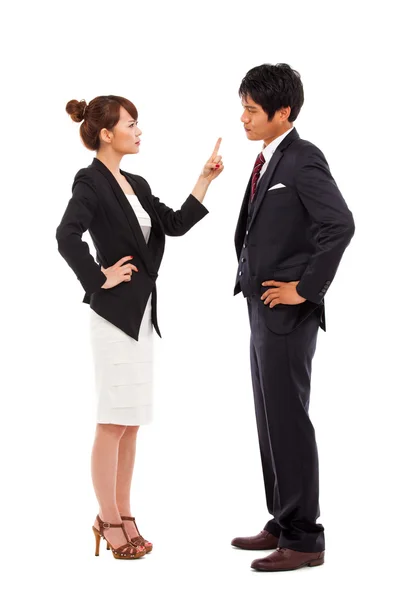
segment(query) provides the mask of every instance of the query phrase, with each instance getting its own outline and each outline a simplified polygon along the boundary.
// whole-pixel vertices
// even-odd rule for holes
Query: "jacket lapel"
[[[234,238],[238,255],[240,254],[240,246],[243,242],[244,234],[246,227],[248,212],[250,194],[251,186],[251,180],[252,178],[251,175],[245,192],[240,211],[238,219]]]
[[[98,159],[94,157],[92,166],[99,170],[106,178],[110,184],[113,191],[126,217],[132,232],[136,240],[139,253],[149,273],[154,272],[155,270],[150,252],[139,223],[135,213],[128,199],[117,181],[109,169]],[[142,187],[135,181],[133,177],[120,170],[123,175],[127,177],[133,188],[142,206],[149,214],[152,219],[153,226],[153,220],[152,216],[154,212],[151,207],[149,202],[143,193]]]
[[[294,127],[293,129],[281,142],[273,154],[268,164],[267,170],[261,178],[259,182],[253,202],[255,202],[254,208],[251,220],[248,227],[250,229],[255,219],[263,201],[274,173],[282,157],[285,150],[294,140],[299,139],[299,135]]]
[[[153,203],[149,200],[149,196],[146,193],[143,185],[138,178],[131,174],[127,172],[121,170],[121,172],[127,179],[131,185],[135,192],[143,209],[148,213],[152,221],[152,228],[155,224],[156,228],[160,223],[158,215],[154,208]]]
[[[261,178],[257,188],[255,196],[253,200],[255,204],[251,220],[249,224],[248,229],[250,229],[257,215],[266,192],[268,189],[271,180],[275,170],[279,162],[283,155],[283,153],[277,149],[276,149],[271,158],[268,164],[267,169],[263,176]]]

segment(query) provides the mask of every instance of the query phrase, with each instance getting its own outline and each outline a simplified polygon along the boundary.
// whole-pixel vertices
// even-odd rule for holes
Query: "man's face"
[[[262,107],[254,102],[250,96],[242,97],[242,105],[244,109],[241,119],[245,129],[248,140],[263,140],[268,143],[283,133],[288,128],[288,124],[286,113],[291,109],[282,109],[277,111],[271,121],[268,121],[268,116],[264,111]]]

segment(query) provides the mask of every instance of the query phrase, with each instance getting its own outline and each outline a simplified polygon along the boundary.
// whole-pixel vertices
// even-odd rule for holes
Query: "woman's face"
[[[140,141],[139,138],[142,133],[133,117],[121,106],[120,109],[120,118],[118,122],[114,127],[112,131],[105,129],[101,130],[101,140],[107,144],[109,144],[115,152],[122,155],[129,154],[135,154],[139,152]]]

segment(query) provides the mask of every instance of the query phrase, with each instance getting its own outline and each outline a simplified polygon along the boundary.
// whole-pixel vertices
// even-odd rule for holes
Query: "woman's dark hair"
[[[117,124],[120,118],[120,107],[122,106],[131,115],[133,119],[137,120],[138,116],[137,110],[133,103],[125,98],[119,96],[110,95],[96,97],[87,104],[85,100],[70,100],[66,106],[66,111],[71,117],[74,122],[83,122],[80,128],[80,135],[85,147],[91,150],[99,150],[100,146],[100,140],[99,136],[100,132],[103,128],[110,130]]]
[[[242,80],[239,90],[239,96],[243,98],[249,96],[257,104],[261,105],[265,113],[267,113],[269,122],[273,119],[276,111],[283,107],[291,107],[291,112],[288,119],[291,123],[296,120],[304,101],[304,94],[300,74],[285,63],[278,63],[277,65],[265,64],[252,68]]]

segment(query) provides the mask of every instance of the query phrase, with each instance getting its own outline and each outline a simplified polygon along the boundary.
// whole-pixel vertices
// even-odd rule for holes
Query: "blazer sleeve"
[[[336,184],[330,172],[328,164],[323,154],[317,147],[313,146],[311,151],[302,155],[295,173],[295,185],[301,201],[308,212],[313,222],[318,225],[318,231],[315,242],[315,250],[297,286],[299,295],[317,304],[321,302],[328,288],[332,282],[343,254],[355,232],[355,226],[353,216]]]
[[[209,212],[205,206],[191,194],[188,197],[182,205],[180,209],[174,210],[163,203],[157,197],[153,196],[149,185],[145,179],[141,178],[148,189],[154,207],[162,223],[166,235],[173,236],[180,236],[186,233]]]
[[[107,279],[100,267],[91,254],[88,244],[82,240],[83,233],[89,228],[96,213],[98,201],[94,185],[89,176],[79,171],[76,176],[72,188],[72,197],[69,201],[61,221],[56,230],[56,237],[58,244],[58,250],[76,275],[87,294],[98,291]]]

